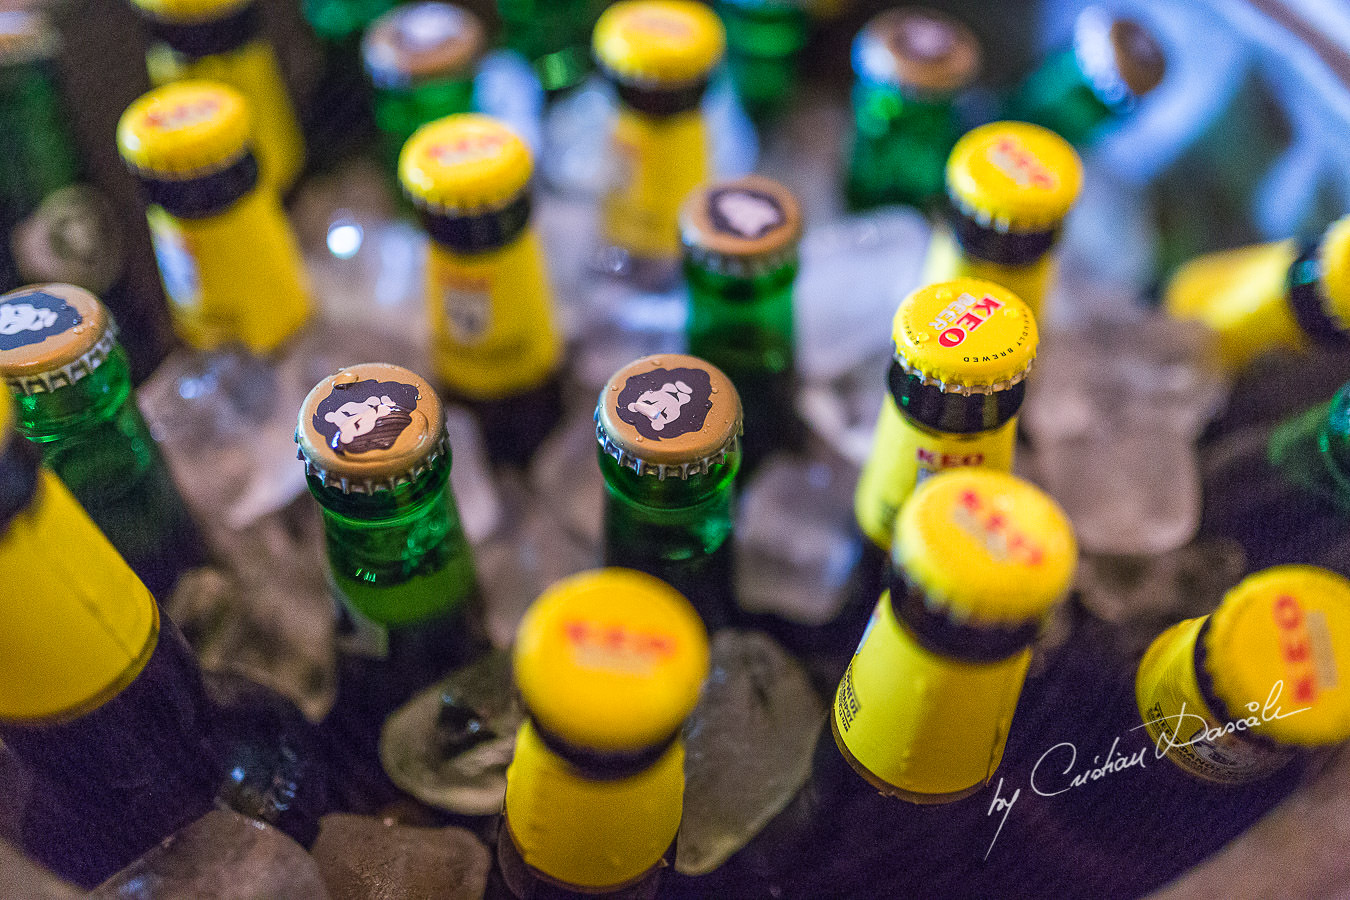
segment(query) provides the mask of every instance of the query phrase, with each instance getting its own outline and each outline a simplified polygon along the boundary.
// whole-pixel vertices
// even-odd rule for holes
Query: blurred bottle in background
[[[497,11],[503,24],[503,41],[507,47],[517,52],[530,63],[547,95],[554,96],[580,83],[593,68],[590,45],[592,32],[598,19],[607,4],[607,0],[497,0]]]
[[[795,97],[798,78],[798,57],[809,37],[809,21],[804,0],[720,0],[714,6],[726,30],[727,50],[727,68],[742,104],[752,117],[761,121],[773,120],[783,113]]]

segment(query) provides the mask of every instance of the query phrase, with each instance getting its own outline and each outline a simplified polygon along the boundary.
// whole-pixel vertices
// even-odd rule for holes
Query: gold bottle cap
[[[399,89],[430,79],[470,78],[475,64],[485,49],[486,35],[481,19],[467,9],[437,0],[425,0],[396,7],[377,18],[366,32],[362,42],[364,64],[376,87]]]
[[[546,730],[580,747],[610,752],[637,751],[671,738],[694,707],[709,666],[709,648],[704,624],[686,598],[666,583],[645,573],[610,567],[575,575],[554,584],[532,604],[519,625],[514,651],[515,675],[522,699],[535,720]]]
[[[1211,617],[1205,641],[1207,671],[1215,693],[1233,718],[1257,717],[1263,721],[1254,733],[1291,746],[1324,746],[1350,739],[1350,581],[1333,572],[1310,565],[1280,565],[1251,575],[1231,590]],[[1268,713],[1276,706],[1282,711],[1278,717]]]
[[[932,602],[940,604],[955,618],[986,623],[1013,623],[1042,619],[1067,592],[1076,566],[1077,548],[1071,524],[1062,509],[1041,489],[1006,472],[971,467],[946,470],[923,481],[906,501],[897,517],[893,550],[894,562]]]
[[[777,181],[758,175],[749,176],[711,184],[694,192],[683,204],[678,219],[684,251],[700,265],[730,275],[752,275],[795,258],[802,231],[802,219],[800,205],[793,193]]]
[[[59,42],[57,33],[46,16],[38,10],[15,9],[0,12],[0,66],[12,66],[55,57]]]
[[[241,159],[251,148],[251,123],[248,105],[242,94],[224,84],[208,81],[180,81],[152,90],[134,101],[121,117],[117,130],[119,152],[128,166],[151,178],[189,180],[224,169]]]
[[[1137,100],[1153,90],[1162,80],[1166,71],[1166,57],[1150,31],[1134,20],[1117,17],[1100,7],[1090,6],[1082,11],[1074,25],[1074,52],[1080,69],[1100,98],[1109,105]]]
[[[223,19],[242,10],[256,0],[131,0],[133,6],[146,16],[165,23],[182,24],[207,23]]]
[[[943,13],[919,7],[906,7],[886,10],[871,19],[858,34],[853,45],[853,67],[858,76],[870,82],[895,86],[918,96],[951,96],[969,85],[978,75],[981,62],[980,44],[974,33],[963,23]]]
[[[946,169],[947,192],[958,209],[981,224],[999,231],[1032,232],[1055,228],[1070,211],[1082,186],[1082,165],[1076,152],[1062,137],[1047,129],[1030,123],[1005,121],[983,125],[965,134],[953,148]]]
[[[893,336],[897,362],[908,373],[948,393],[990,393],[1006,389],[1025,379],[1035,359],[1038,343],[1038,327],[1030,308],[1011,291],[995,283],[973,278],[962,278],[921,287],[902,300],[893,320]]]
[[[622,0],[606,8],[597,22],[593,37],[594,53],[601,66],[619,80],[640,85],[675,86],[696,82],[707,77],[721,59],[725,48],[725,32],[720,20],[708,6],[691,0]]]
[[[660,354],[639,359],[619,370],[602,389],[595,415],[598,442],[608,455],[640,475],[652,473],[661,479],[674,474],[683,479],[694,473],[705,473],[710,466],[720,462],[736,448],[742,429],[742,409],[738,393],[727,376],[710,363],[690,355]]]
[[[90,292],[74,285],[53,283],[26,287],[0,296],[0,374],[15,395],[28,395],[53,391],[77,382],[97,369],[116,345],[116,329],[106,309]]]
[[[308,394],[300,410],[295,438],[308,475],[347,493],[369,493],[391,489],[416,479],[439,457],[449,452],[442,405],[428,382],[405,368],[385,363],[367,363],[347,367],[324,379]]]

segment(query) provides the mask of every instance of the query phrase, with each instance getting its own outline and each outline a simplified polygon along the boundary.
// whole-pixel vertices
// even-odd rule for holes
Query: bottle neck
[[[709,84],[706,78],[687,84],[671,87],[639,86],[610,76],[611,81],[622,104],[637,113],[654,118],[664,118],[697,109]]]
[[[967,618],[960,618],[944,613],[941,604],[933,602],[925,591],[905,574],[902,568],[892,564],[890,571],[888,601],[895,619],[906,626],[916,641],[929,652],[951,659],[975,663],[989,663],[1004,660],[1022,653],[1034,642],[1042,626],[1040,618],[1006,623],[978,623]]]
[[[437,212],[419,206],[419,214],[424,228],[432,239],[449,251],[461,254],[477,254],[505,247],[522,234],[528,227],[531,210],[530,192],[524,191],[502,209],[487,212],[467,214],[449,212]]]
[[[7,136],[0,143],[0,222],[29,215],[51,193],[76,181],[81,171],[75,143],[68,127],[69,120],[57,90],[55,60],[42,59],[0,69],[0,130]]]
[[[1053,248],[1059,233],[1058,225],[1047,230],[1033,231],[1001,231],[978,222],[970,215],[952,207],[947,216],[954,236],[964,254],[995,264],[1013,266],[1026,266],[1036,262]]]
[[[333,521],[356,527],[366,527],[401,523],[426,515],[436,515],[445,504],[440,502],[449,487],[450,457],[448,452],[434,460],[416,478],[390,489],[380,489],[367,492],[346,492],[337,486],[324,483],[322,477],[311,472],[306,475],[309,488],[326,513]]]
[[[1045,125],[1075,145],[1084,143],[1095,130],[1114,115],[1127,109],[1132,101],[1123,101],[1114,108],[1103,101],[1081,67],[1075,51],[1065,50],[1053,56],[1029,78],[1021,94],[1018,114],[1030,121]]]
[[[257,188],[259,174],[257,160],[252,152],[245,152],[237,161],[218,171],[197,178],[178,180],[157,178],[143,172],[138,175],[147,203],[162,207],[169,214],[182,219],[206,219],[221,214]]]
[[[731,490],[740,464],[741,452],[738,440],[736,447],[727,453],[723,461],[709,465],[706,472],[693,472],[685,479],[672,474],[662,479],[652,472],[639,474],[631,468],[621,465],[601,447],[597,450],[602,474],[610,490],[621,495],[630,502],[649,509],[658,514],[662,511],[679,511],[703,504]]]
[[[1321,284],[1322,272],[1317,245],[1308,243],[1301,251],[1299,255],[1289,268],[1286,281],[1286,293],[1289,305],[1300,328],[1309,339],[1319,345],[1335,349],[1350,347],[1350,335],[1345,330],[1345,326],[1328,312],[1328,304]]]
[[[935,139],[945,138],[955,129],[953,97],[946,95],[925,95],[908,90],[897,84],[879,82],[860,76],[855,82],[852,92],[852,103],[856,122],[868,137],[877,137],[876,129],[905,126],[909,141],[915,138],[907,133],[912,129]]]
[[[898,360],[893,360],[888,373],[888,388],[897,408],[908,418],[929,429],[948,434],[972,434],[996,429],[1011,420],[1018,412],[1025,396],[1026,384],[1024,379],[1006,388],[985,393],[964,394],[946,391],[935,385],[926,383],[920,376],[907,372]]]
[[[23,394],[17,397],[17,427],[29,439],[42,443],[75,435],[114,418],[131,397],[131,381],[128,360],[120,345],[114,345],[113,349],[93,371],[76,381],[49,391]]]
[[[728,257],[719,257],[698,248],[687,248],[684,269],[693,302],[707,299],[740,307],[753,307],[763,302],[789,295],[798,271],[798,262],[795,252],[785,250],[786,258],[776,264],[772,261],[759,263]]]
[[[208,21],[176,23],[150,19],[149,26],[153,36],[179,54],[194,59],[225,53],[235,50],[258,38],[261,33],[261,18],[257,4],[250,2],[238,10],[220,18]]]

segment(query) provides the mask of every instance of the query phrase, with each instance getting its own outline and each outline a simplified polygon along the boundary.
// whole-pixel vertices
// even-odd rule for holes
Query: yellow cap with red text
[[[906,501],[897,517],[892,560],[931,603],[940,604],[953,618],[995,623],[1016,623],[1043,618],[1068,590],[1076,564],[1077,551],[1073,530],[1065,513],[1045,492],[1016,476],[995,470],[971,467],[946,470],[923,481]]]
[[[523,701],[538,726],[572,744],[594,750],[620,752],[644,749],[672,738],[695,705],[710,662],[706,631],[696,611],[679,592],[653,576],[627,569],[609,568],[577,574],[554,584],[528,609],[519,627],[514,651],[515,677]]]
[[[899,306],[893,320],[893,337],[897,360],[906,371],[948,391],[990,392],[1006,388],[1024,379],[1035,359],[1039,334],[1032,310],[1011,291],[995,283],[973,278],[961,278],[916,289]]]
[[[706,77],[721,59],[725,48],[725,32],[720,20],[708,5],[688,0],[622,0],[607,8],[598,20],[593,37],[594,54],[602,67],[620,80],[637,84],[676,85],[698,81]]]
[[[527,187],[533,168],[533,160],[528,146],[513,130],[495,118],[479,114],[456,114],[439,119],[419,128],[404,146],[399,159],[399,176],[404,190],[415,203],[435,211],[474,211],[498,208],[512,201]]]
[[[190,179],[225,168],[239,159],[251,149],[251,124],[248,104],[242,94],[227,85],[209,81],[181,81],[152,90],[134,101],[121,117],[117,130],[118,151],[128,166],[152,178],[169,179]]]
[[[1082,164],[1070,143],[1046,128],[1023,122],[995,122],[969,131],[956,143],[946,165],[947,191],[956,207],[983,225],[1002,231],[1039,231],[1055,227],[1066,216],[1079,195],[1082,183]]]
[[[1204,641],[1205,667],[1217,696],[1233,719],[1256,715],[1263,721],[1256,733],[1290,746],[1322,746],[1350,739],[1350,581],[1336,573],[1311,565],[1281,565],[1250,575],[1230,591],[1210,618]]]

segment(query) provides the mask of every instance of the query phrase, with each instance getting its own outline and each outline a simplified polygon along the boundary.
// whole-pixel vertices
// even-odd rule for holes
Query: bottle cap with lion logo
[[[433,212],[469,214],[501,209],[526,190],[533,168],[532,156],[525,142],[505,124],[490,116],[466,113],[444,117],[419,128],[404,146],[399,159],[399,178],[404,190],[414,203]]]
[[[793,193],[777,181],[757,175],[710,184],[694,193],[685,202],[680,212],[679,223],[682,244],[689,259],[702,267],[727,275],[749,277],[775,268],[796,258],[802,231],[802,218],[800,205]]]
[[[53,391],[78,382],[101,366],[116,345],[116,328],[105,307],[89,292],[77,286],[53,283],[26,287],[0,296],[0,373],[14,394],[22,396]]]
[[[593,750],[616,752],[641,750],[670,739],[693,709],[709,666],[709,647],[703,622],[685,597],[660,579],[636,571],[612,568],[577,574],[554,584],[528,609],[518,628],[514,652],[515,674],[521,697],[538,726],[569,743]]]
[[[385,363],[367,363],[346,367],[321,381],[306,397],[299,414],[295,437],[308,477],[347,493],[368,493],[392,489],[416,479],[449,449],[441,404],[429,382],[405,368]]]
[[[641,475],[651,473],[662,479],[672,474],[684,479],[695,473],[706,473],[709,467],[722,461],[735,449],[742,430],[742,411],[740,398],[730,379],[714,365],[696,357],[679,354],[661,354],[642,358],[618,370],[601,391],[595,415],[597,439],[606,454]]]

